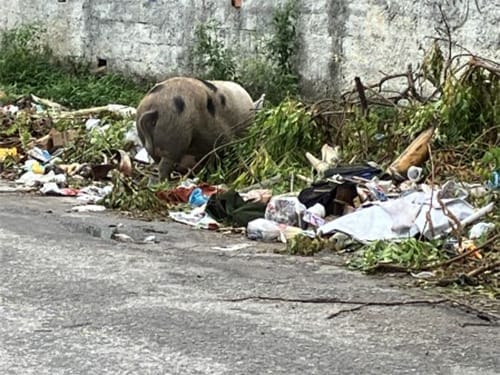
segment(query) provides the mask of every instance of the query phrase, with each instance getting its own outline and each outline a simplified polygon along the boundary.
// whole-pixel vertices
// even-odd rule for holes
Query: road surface
[[[473,312],[467,312],[448,303],[392,306],[368,306],[327,319],[333,313],[360,305],[339,303],[311,303],[285,300],[321,298],[363,302],[423,300],[433,301],[437,298],[417,289],[399,287],[400,281],[390,277],[371,277],[333,265],[334,260],[327,255],[308,258],[272,254],[271,245],[247,241],[242,235],[227,235],[195,229],[177,223],[134,221],[114,213],[77,213],[68,211],[74,202],[70,199],[2,193],[0,199],[0,374],[277,374],[500,374],[500,327],[488,326]],[[116,229],[138,240],[154,235],[157,243],[123,243],[110,238]],[[216,248],[236,244],[251,244],[247,248],[236,250]],[[248,297],[269,297],[282,299],[255,299],[233,300]]]

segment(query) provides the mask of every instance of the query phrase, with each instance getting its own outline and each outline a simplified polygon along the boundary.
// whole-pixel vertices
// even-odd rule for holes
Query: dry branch
[[[498,239],[500,238],[500,234],[497,234],[491,238],[481,245],[475,248],[461,254],[455,257],[442,262],[422,267],[422,270],[426,270],[439,268],[447,266],[455,262],[467,257],[488,246],[493,243]]]

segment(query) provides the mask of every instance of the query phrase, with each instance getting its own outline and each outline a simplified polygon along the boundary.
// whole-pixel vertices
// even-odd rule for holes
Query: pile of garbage
[[[485,196],[499,187],[498,178],[483,185],[449,181],[441,186],[433,186],[422,182],[425,178],[422,167],[406,164],[407,159],[415,160],[415,154],[400,158],[385,172],[374,163],[339,165],[339,150],[326,144],[322,147],[322,159],[317,159],[309,153],[308,158],[321,178],[299,192],[273,196],[271,189],[244,189],[238,192],[219,186],[197,184],[195,180],[187,180],[176,188],[158,193],[160,198],[173,203],[187,203],[193,210],[168,213],[175,220],[201,228],[216,229],[226,226],[245,227],[248,238],[255,240],[286,242],[298,234],[314,237],[324,235],[337,242],[336,249],[341,250],[348,242],[338,240],[347,238],[364,244],[378,240],[396,240],[418,237],[429,240],[443,237],[476,221],[492,211],[496,205],[493,201],[477,209],[468,202],[468,198]],[[471,229],[471,238],[477,238],[495,227],[493,223],[481,223]],[[426,142],[430,139],[430,131],[426,136]],[[401,175],[406,171],[406,178]]]
[[[43,194],[75,197],[78,202],[84,204],[95,204],[111,193],[113,187],[110,177],[110,171],[117,170],[122,176],[131,176],[133,171],[133,163],[130,157],[131,149],[140,150],[140,144],[135,131],[135,108],[115,104],[74,111],[70,111],[59,104],[31,95],[18,98],[11,104],[0,107],[0,176],[17,184],[11,191],[38,191]],[[144,152],[133,152],[137,159],[145,163],[149,163],[148,156],[144,156]],[[128,145],[127,151],[117,146]],[[94,149],[85,149],[90,145]]]
[[[470,241],[483,240],[498,231],[497,222],[491,220],[500,188],[499,171],[493,171],[490,181],[478,184],[450,180],[440,184],[434,183],[432,171],[426,174],[424,165],[431,155],[429,146],[435,130],[430,128],[419,135],[398,158],[385,169],[372,162],[344,163],[339,147],[324,144],[319,158],[308,152],[305,156],[313,168],[315,179],[297,175],[307,186],[298,191],[275,195],[271,187],[281,180],[281,175],[237,191],[224,185],[211,185],[195,179],[182,179],[177,186],[154,191],[155,199],[174,209],[167,210],[169,217],[176,221],[202,229],[239,231],[252,240],[309,246],[307,241],[297,242],[298,238],[315,242],[318,251],[325,248],[346,251],[381,241],[396,243],[410,239],[423,243],[441,240],[453,248],[452,257],[466,253],[477,258],[479,253]],[[148,177],[151,160],[139,141],[135,127],[135,108],[114,105],[71,111],[56,103],[30,95],[0,108],[0,176],[15,182],[17,191],[38,191],[42,194],[74,197],[78,211],[101,211],[107,209],[102,203],[113,194],[113,171],[123,180],[135,181],[141,177]],[[498,267],[498,257],[491,263]],[[308,254],[303,248],[299,253]]]
[[[427,256],[428,264],[422,264],[421,258],[412,263],[418,256],[412,249],[402,250],[409,262],[403,267],[393,262],[389,253],[367,267],[360,267],[365,270],[386,269],[407,272],[422,277],[434,277],[438,273],[429,271],[436,265],[451,264],[448,259],[473,260],[466,268],[471,275],[499,269],[499,252],[483,258],[481,252],[488,245],[494,249],[500,241],[498,233],[498,208],[496,204],[500,190],[499,171],[494,171],[490,180],[481,184],[449,180],[440,184],[433,183],[431,176],[426,176],[423,165],[429,157],[428,143],[432,140],[433,128],[422,133],[386,170],[373,163],[342,164],[339,148],[326,144],[322,147],[320,159],[309,153],[306,157],[316,172],[316,180],[308,180],[310,185],[298,191],[274,196],[270,188],[280,177],[264,182],[260,185],[236,191],[222,186],[213,186],[189,179],[171,190],[158,193],[160,198],[169,202],[188,205],[191,209],[168,212],[173,220],[199,228],[214,230],[239,229],[251,240],[267,242],[282,242],[290,246],[301,246],[296,253],[310,255],[325,249],[340,252],[350,252],[382,243],[382,249],[387,253],[393,244],[406,243],[424,249],[428,247],[435,256]],[[441,278],[440,282],[444,284],[446,280],[458,280]]]

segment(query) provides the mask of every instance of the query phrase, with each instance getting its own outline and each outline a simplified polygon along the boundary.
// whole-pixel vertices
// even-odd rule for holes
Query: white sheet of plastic
[[[450,228],[450,218],[443,210],[434,193],[431,206],[431,194],[422,192],[414,192],[396,199],[384,202],[378,202],[372,206],[358,210],[329,222],[318,228],[319,234],[324,235],[336,232],[343,232],[360,241],[366,241],[400,239],[411,237],[419,233],[430,239],[442,234]],[[475,210],[471,205],[461,198],[441,199],[446,208],[460,221],[474,214]],[[428,224],[428,215],[431,220],[432,226]]]

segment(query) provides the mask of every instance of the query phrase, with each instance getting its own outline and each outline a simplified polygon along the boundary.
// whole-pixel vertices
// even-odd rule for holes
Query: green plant
[[[113,156],[116,151],[125,147],[126,143],[125,138],[125,134],[132,124],[129,119],[117,120],[113,119],[101,118],[102,127],[97,127],[89,131],[85,130],[83,124],[80,124],[80,129],[79,136],[65,147],[64,158],[73,162],[88,163],[102,163],[104,159]]]
[[[204,24],[197,25],[195,32],[195,42],[193,50],[191,52],[194,70],[197,74],[206,79],[219,80],[237,80],[235,57],[232,50],[224,46],[224,42],[217,37],[217,32],[221,24],[214,20],[212,20]]]
[[[257,97],[266,92],[266,100],[273,104],[277,105],[287,97],[296,97],[299,93],[298,52],[299,48],[298,35],[298,24],[299,12],[297,0],[290,0],[274,11],[272,23],[272,32],[270,38],[264,42],[264,46],[260,55],[244,60],[240,67],[240,73],[241,81],[253,96]]]
[[[299,46],[298,39],[297,28],[299,13],[298,4],[298,0],[290,0],[274,12],[273,20],[274,31],[268,45],[268,58],[277,65],[278,72],[282,82],[291,89],[295,89],[295,85],[298,83],[297,66],[297,54]]]
[[[146,91],[148,85],[144,83],[139,83],[129,78],[119,74],[111,74],[97,75],[92,73],[89,65],[83,62],[70,59],[57,59],[46,42],[46,31],[38,25],[28,25],[4,32],[1,36],[0,43],[0,86],[7,88],[10,94],[25,94],[32,93],[45,98],[50,99],[71,108],[78,108],[115,103],[136,106]]]
[[[167,204],[156,195],[156,191],[161,191],[164,187],[164,185],[149,186],[149,178],[145,177],[141,179],[133,179],[125,177],[117,173],[113,173],[112,177],[113,185],[113,191],[100,202],[107,207],[135,213],[142,213],[157,214],[164,216],[169,208]]]
[[[236,187],[254,183],[281,174],[285,177],[301,171],[307,174],[309,170],[309,165],[305,157],[305,152],[315,152],[321,148],[321,134],[312,120],[308,107],[299,101],[290,98],[285,100],[277,106],[258,112],[256,119],[249,129],[246,137],[226,147],[223,159],[224,163],[218,163],[217,169],[206,171],[211,181],[221,181],[231,182]]]
[[[370,271],[379,265],[387,264],[398,265],[405,267],[409,269],[416,270],[435,261],[442,260],[444,255],[438,243],[419,241],[413,238],[411,238],[400,242],[388,241],[374,241],[362,249],[362,256],[352,259],[349,263],[350,268],[360,269],[366,271]]]
[[[265,92],[267,102],[277,105],[288,96],[293,97],[298,95],[299,89],[298,60],[298,32],[297,28],[299,13],[297,0],[289,0],[286,4],[276,9],[273,15],[272,25],[273,29],[270,38],[260,43],[264,46],[258,50],[255,56],[245,58],[237,65],[234,51],[224,45],[217,33],[221,26],[217,21],[211,20],[196,27],[194,45],[190,53],[193,64],[193,73],[207,79],[217,79],[238,81],[245,87],[252,97],[257,98]]]

